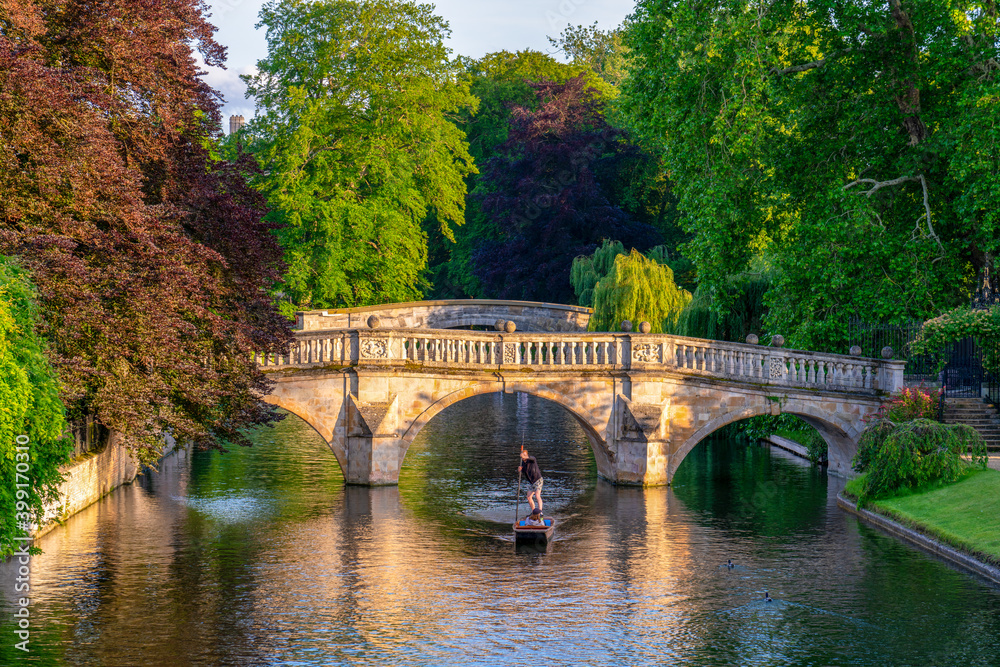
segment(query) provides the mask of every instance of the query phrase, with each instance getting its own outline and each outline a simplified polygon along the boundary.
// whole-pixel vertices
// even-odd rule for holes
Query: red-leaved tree
[[[240,175],[253,165],[214,161],[207,149],[219,124],[219,97],[200,77],[195,52],[210,64],[222,64],[225,54],[204,17],[206,4],[198,0],[0,0],[0,253],[19,256],[33,274],[43,312],[40,332],[50,341],[50,353],[62,379],[71,416],[92,415],[105,426],[121,433],[141,461],[155,456],[162,432],[207,447],[229,442],[247,444],[239,429],[275,420],[273,410],[258,400],[269,384],[252,362],[251,352],[280,352],[288,346],[289,328],[273,307],[268,290],[282,273],[281,251],[263,218],[264,203]]]

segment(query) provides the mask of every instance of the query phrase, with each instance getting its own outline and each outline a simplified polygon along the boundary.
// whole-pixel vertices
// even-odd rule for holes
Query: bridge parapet
[[[538,302],[480,299],[457,299],[400,303],[351,308],[305,311],[297,312],[297,329],[304,331],[313,331],[337,329],[367,328],[368,317],[375,315],[381,320],[381,327],[395,329],[447,329],[474,326],[492,327],[498,319],[514,321],[519,330],[553,332],[586,332],[593,309],[579,306]]]
[[[904,362],[654,334],[516,332],[512,334],[455,330],[400,329],[386,330],[349,329],[297,332],[289,355],[258,357],[257,362],[264,370],[271,371],[325,367],[415,367],[433,370],[540,371],[644,371],[674,373],[769,386],[840,391],[875,395],[895,392],[902,388]]]

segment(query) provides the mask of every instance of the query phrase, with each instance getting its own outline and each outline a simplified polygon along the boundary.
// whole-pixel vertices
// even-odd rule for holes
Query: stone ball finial
[[[380,318],[376,315],[371,315],[367,320],[367,324],[369,328],[373,329],[377,329],[381,326],[381,322]]]
[[[504,325],[504,330],[508,333],[514,333],[516,330],[516,323],[512,321],[506,321]]]
[[[884,359],[888,360],[893,358],[894,352],[893,348],[890,346],[886,346],[881,349],[881,355]]]
[[[496,330],[501,332],[505,330],[506,322],[506,321],[502,319],[499,319],[495,321],[495,325],[494,325]]]
[[[639,329],[640,333],[645,334],[650,333],[651,329],[651,323],[647,321],[640,322]]]
[[[782,348],[785,342],[783,336],[779,334],[774,334],[771,339],[771,346],[778,348]]]
[[[862,352],[862,348],[857,345],[852,345],[849,350],[849,354],[852,356],[861,356]]]
[[[624,320],[621,324],[621,330],[626,333],[632,331],[632,322],[629,320]]]
[[[752,333],[746,336],[746,343],[753,345],[759,344],[759,337],[755,334]]]

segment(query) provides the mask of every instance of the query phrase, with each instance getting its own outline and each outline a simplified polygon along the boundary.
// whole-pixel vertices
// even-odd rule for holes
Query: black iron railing
[[[856,316],[850,318],[848,325],[850,346],[857,345],[862,348],[862,354],[866,356],[879,357],[882,349],[887,346],[892,348],[896,359],[906,359],[904,375],[914,378],[937,380],[937,370],[934,362],[930,355],[910,355],[909,346],[921,329],[923,322],[919,320],[909,320],[899,324],[887,324],[867,322]]]

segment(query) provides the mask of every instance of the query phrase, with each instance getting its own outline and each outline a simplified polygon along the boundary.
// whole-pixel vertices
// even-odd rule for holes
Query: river
[[[45,554],[32,558],[31,653],[13,650],[13,564],[1,564],[0,664],[124,666],[241,665],[1000,665],[1000,589],[868,527],[835,506],[841,481],[778,451],[716,437],[698,446],[682,465],[671,488],[618,488],[598,480],[589,442],[572,417],[554,404],[521,394],[476,396],[448,408],[425,427],[406,456],[398,488],[346,487],[335,459],[315,432],[294,416],[254,434],[254,448],[176,455],[39,540]],[[516,462],[521,439],[543,467],[545,513],[560,519],[555,541],[544,551],[517,551],[508,533],[515,512]]]

